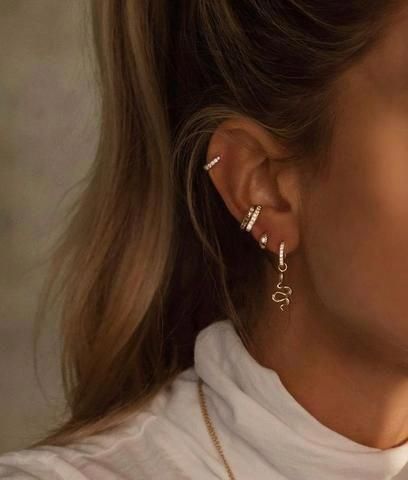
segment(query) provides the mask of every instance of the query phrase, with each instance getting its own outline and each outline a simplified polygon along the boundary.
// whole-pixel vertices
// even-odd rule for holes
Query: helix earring
[[[217,156],[213,158],[210,162],[206,163],[203,167],[204,170],[208,171],[216,164],[221,160],[221,155],[217,155]]]
[[[285,244],[284,240],[280,243],[279,258],[279,263],[278,268],[280,272],[279,275],[279,281],[277,285],[278,290],[272,295],[272,299],[277,303],[285,302],[280,305],[280,308],[283,312],[285,308],[291,302],[289,297],[292,293],[292,289],[288,286],[283,286],[283,274],[287,269],[287,265],[284,261],[286,256],[284,252]]]

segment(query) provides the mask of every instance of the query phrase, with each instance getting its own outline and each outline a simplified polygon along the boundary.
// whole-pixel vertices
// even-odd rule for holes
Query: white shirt
[[[48,446],[26,449],[0,455],[0,479],[83,480],[143,479],[178,480],[186,479],[203,480],[229,478],[207,431],[198,402],[197,380],[199,374],[204,380],[204,392],[210,414],[227,459],[237,480],[390,480],[408,480],[408,442],[403,445],[385,450],[368,447],[355,442],[323,425],[297,402],[281,382],[276,372],[259,364],[248,352],[229,320],[223,320],[212,324],[200,332],[196,339],[194,366],[181,372],[167,389],[162,389],[149,406],[130,416],[127,421],[110,432],[87,437],[77,443],[62,447]]]

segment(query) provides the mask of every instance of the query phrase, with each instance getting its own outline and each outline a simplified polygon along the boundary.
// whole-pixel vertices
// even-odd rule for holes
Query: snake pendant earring
[[[283,240],[280,244],[279,257],[279,263],[278,267],[279,271],[279,281],[277,285],[277,291],[272,294],[272,299],[277,303],[281,303],[280,307],[281,311],[284,311],[286,306],[288,306],[290,302],[290,295],[292,294],[292,290],[289,286],[283,285],[283,277],[284,273],[287,269],[287,265],[285,261],[284,261],[286,256],[284,250],[285,246],[285,242]]]

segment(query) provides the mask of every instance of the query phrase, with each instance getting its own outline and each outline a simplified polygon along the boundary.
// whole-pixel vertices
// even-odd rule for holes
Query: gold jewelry
[[[250,232],[254,224],[257,219],[262,208],[262,206],[260,205],[254,205],[250,207],[250,208],[242,221],[240,226],[241,230],[245,230],[244,229],[248,232]]]
[[[268,239],[268,235],[265,231],[265,233],[263,233],[259,240],[259,244],[261,249],[265,249],[267,244]]]
[[[198,389],[200,407],[207,430],[213,443],[221,458],[223,464],[227,472],[228,478],[230,480],[236,480],[231,468],[226,458],[222,447],[209,414],[203,389],[203,380],[199,376],[197,385]],[[272,295],[272,299],[276,302],[285,302],[286,305],[289,304],[289,300],[288,296],[292,294],[292,289],[287,286],[282,286],[283,274],[287,269],[287,265],[284,261],[285,256],[284,251],[285,243],[282,241],[280,245],[279,262],[280,280],[278,284],[278,289],[282,289],[287,292],[277,291]],[[264,245],[266,245],[267,239],[267,233],[265,232],[261,237],[260,241]],[[280,294],[284,298],[277,299]],[[284,306],[283,304],[280,307],[282,311]]]
[[[198,379],[198,390],[199,396],[200,406],[205,423],[209,434],[214,445],[218,452],[227,471],[228,477],[231,480],[235,480],[235,477],[226,459],[221,445],[209,415],[203,390],[203,382],[201,376]]]
[[[284,252],[285,243],[283,240],[280,245],[279,258],[279,264],[278,268],[280,272],[279,277],[279,281],[277,285],[278,290],[272,296],[273,300],[278,303],[285,302],[280,305],[280,308],[283,312],[285,306],[289,305],[290,301],[289,297],[292,293],[292,289],[288,286],[282,286],[283,278],[283,274],[287,269],[287,265],[284,259],[286,256]]]
[[[218,156],[214,157],[210,162],[206,163],[203,167],[203,169],[207,171],[211,169],[214,165],[220,161],[221,157],[219,154]]]
[[[243,219],[241,223],[240,228],[242,231],[246,227],[255,209],[255,206],[251,206],[246,215]]]
[[[248,223],[245,228],[247,232],[250,232],[254,224],[257,219],[262,208],[262,206],[261,205],[257,205],[255,210],[252,215]]]

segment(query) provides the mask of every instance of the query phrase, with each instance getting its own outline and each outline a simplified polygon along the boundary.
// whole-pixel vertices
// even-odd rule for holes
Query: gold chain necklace
[[[200,405],[203,417],[207,427],[208,432],[220,456],[227,471],[228,477],[231,480],[235,480],[235,476],[234,476],[230,467],[226,459],[222,448],[209,415],[204,394],[203,389],[203,382],[200,376],[198,379],[198,386]]]

